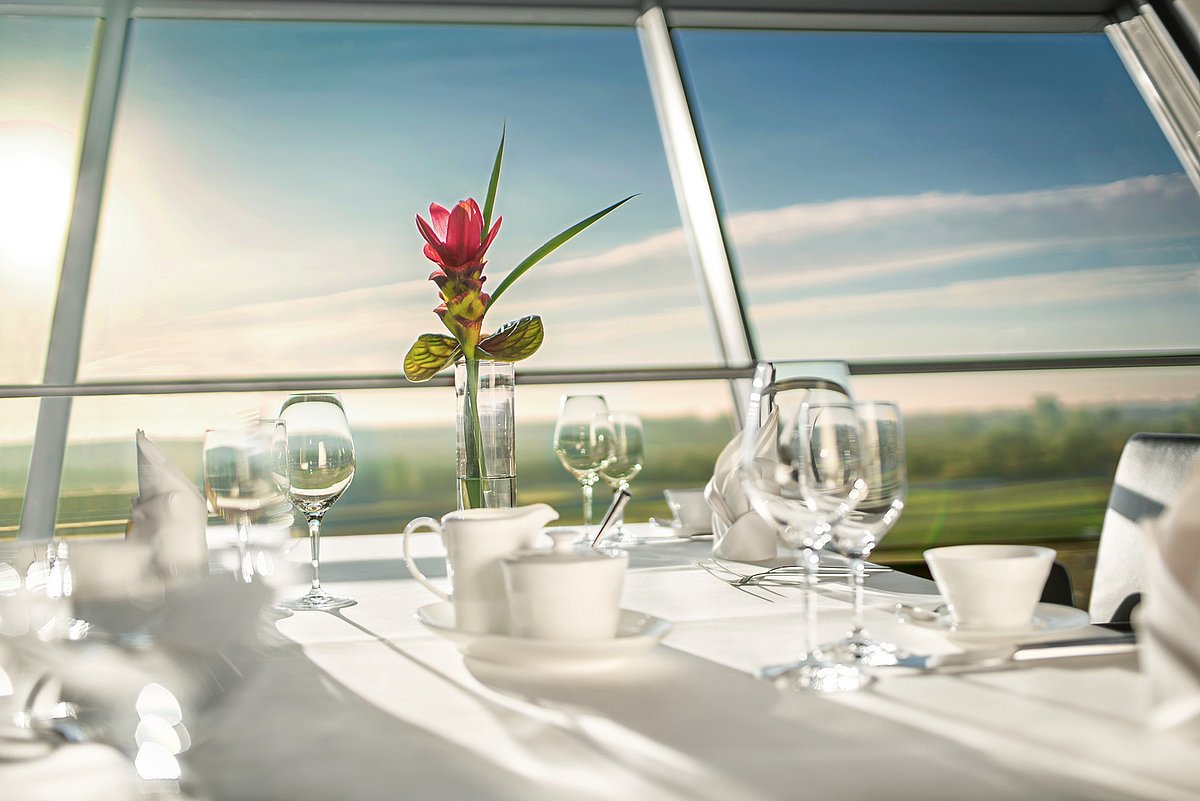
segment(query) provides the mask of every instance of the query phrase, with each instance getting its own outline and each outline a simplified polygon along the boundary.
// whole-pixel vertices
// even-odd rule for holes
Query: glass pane
[[[552,434],[561,394],[605,394],[612,409],[642,414],[646,429],[646,469],[631,483],[634,499],[626,513],[631,522],[669,514],[661,495],[665,487],[704,486],[717,454],[732,435],[731,395],[722,381],[598,385],[520,386],[516,390],[518,489],[520,503],[549,502],[560,511],[562,522],[576,522],[582,517],[578,485],[560,466],[552,448]],[[202,486],[201,441],[205,429],[230,425],[244,412],[274,417],[285,395],[281,393],[168,396],[89,397],[75,399],[58,514],[58,531],[65,534],[112,533],[123,531],[129,516],[131,499],[138,494],[134,434],[141,427],[198,486]],[[355,439],[358,468],[352,485],[326,517],[325,534],[397,532],[414,516],[439,516],[455,508],[454,399],[451,387],[427,388],[341,392]],[[598,489],[597,506],[607,505],[607,492]]]
[[[1104,35],[900,34],[686,31],[678,34],[711,152],[759,346],[768,357],[904,358],[991,354],[1200,347],[1200,200]]]
[[[548,333],[530,367],[711,363],[716,357],[691,268],[634,30],[136,20],[134,24],[86,325],[81,373],[86,379],[399,372],[404,354],[419,333],[444,331],[432,310],[439,302],[413,215],[471,196],[482,202],[503,124],[508,133],[497,211],[505,220],[488,256],[488,290],[527,255],[560,231],[629,194],[641,195],[539,264],[489,311],[485,332],[527,314],[542,314]]]
[[[5,300],[0,319],[0,375],[0,383],[35,383],[41,380],[72,197],[88,75],[94,20],[81,18],[0,16],[0,296]]]
[[[0,399],[0,538],[15,536],[19,525],[28,472],[31,447],[35,429],[38,404],[36,399],[10,399]]]
[[[905,411],[910,494],[901,522],[884,540],[878,553],[882,561],[920,566],[925,548],[968,542],[1024,541],[1051,544],[1071,568],[1079,602],[1086,601],[1095,550],[1117,461],[1127,438],[1138,431],[1200,433],[1200,368],[1149,368],[1137,369],[901,376],[855,377],[858,397],[896,399]]]

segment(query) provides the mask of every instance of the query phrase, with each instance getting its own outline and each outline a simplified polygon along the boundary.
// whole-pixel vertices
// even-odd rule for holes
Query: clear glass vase
[[[455,368],[455,383],[457,418],[457,455],[456,470],[459,508],[507,508],[515,506],[515,453],[514,374],[512,362],[476,361],[458,361]]]

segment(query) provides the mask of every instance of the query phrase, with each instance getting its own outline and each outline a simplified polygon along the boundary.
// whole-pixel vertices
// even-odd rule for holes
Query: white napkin
[[[139,429],[136,435],[139,496],[132,501],[132,514],[127,536],[129,540],[146,544],[154,549],[158,565],[166,578],[191,579],[207,574],[208,557],[206,541],[207,509],[203,496],[189,478],[170,461],[158,446]]]
[[[705,498],[713,512],[713,554],[721,558],[742,561],[762,561],[775,557],[777,552],[776,538],[773,526],[754,511],[742,488],[739,470],[741,455],[742,433],[738,432],[723,449],[714,466],[714,473],[705,491]],[[754,450],[758,457],[765,458],[772,450],[772,436],[777,424],[778,408],[773,408],[770,417],[759,432]]]
[[[1178,729],[1200,739],[1200,470],[1199,466],[1187,480],[1176,499],[1158,519],[1144,524],[1148,537],[1144,599],[1135,616],[1142,648],[1141,665],[1151,684],[1151,726]]]

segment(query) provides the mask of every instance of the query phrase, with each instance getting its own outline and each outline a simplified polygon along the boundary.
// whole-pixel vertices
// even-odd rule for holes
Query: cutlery
[[[1136,635],[1130,634],[1066,640],[1057,640],[1018,644],[996,648],[948,654],[909,655],[898,658],[897,663],[886,667],[910,668],[925,672],[953,673],[1011,669],[1060,659],[1118,655],[1137,652]]]
[[[695,562],[698,566],[714,577],[740,591],[766,601],[774,603],[774,599],[751,589],[744,585],[730,580],[727,576],[716,571],[723,568],[715,564],[715,560],[710,559]],[[766,587],[760,587],[761,592],[783,598],[783,594]]]
[[[712,558],[704,561],[710,566],[726,575],[717,577],[737,585],[753,584],[761,586],[768,584],[787,586],[802,583],[804,578],[803,565],[783,565],[752,573],[745,573],[730,567],[719,559]],[[816,570],[818,577],[845,577],[851,574],[849,566],[835,565],[822,565]],[[866,565],[866,574],[875,574],[891,572],[892,568],[879,565]]]

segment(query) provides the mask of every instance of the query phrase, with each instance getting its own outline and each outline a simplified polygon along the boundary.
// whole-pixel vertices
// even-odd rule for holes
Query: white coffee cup
[[[705,498],[703,489],[666,489],[663,494],[682,535],[711,532],[711,510]]]
[[[509,605],[513,634],[522,637],[561,640],[595,640],[613,638],[617,633],[620,611],[619,601],[628,561],[628,552],[614,549],[595,549],[577,544],[580,532],[569,530],[548,531],[554,542],[552,549],[525,549],[504,558],[501,563]]]
[[[509,634],[510,620],[500,563],[501,559],[519,549],[531,546],[545,524],[557,518],[557,512],[545,503],[525,507],[469,509],[448,513],[440,521],[426,517],[414,519],[405,529],[402,542],[405,562],[414,578],[438,597],[453,604],[457,629],[464,631],[482,633]],[[410,554],[410,536],[420,528],[427,528],[438,533],[446,548],[447,571],[454,591],[449,594],[426,577]]]
[[[964,629],[1015,629],[1030,624],[1046,580],[1056,555],[1054,549],[1024,545],[979,544],[936,548],[925,551],[924,556],[940,592],[947,601],[955,626]]]

